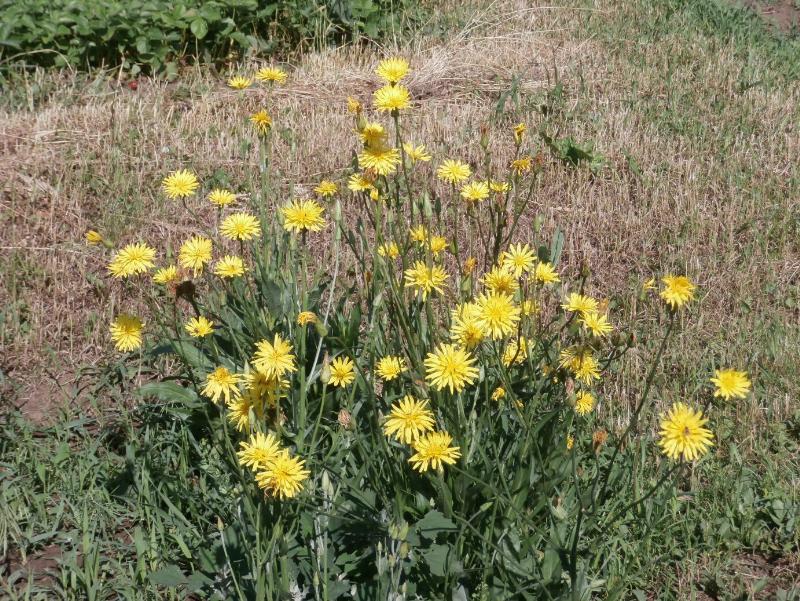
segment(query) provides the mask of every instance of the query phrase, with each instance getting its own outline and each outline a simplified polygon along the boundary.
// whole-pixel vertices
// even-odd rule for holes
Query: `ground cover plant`
[[[558,58],[558,84],[526,68],[522,57],[548,51],[533,42],[574,21],[571,12],[480,13],[452,45],[407,53],[414,69],[404,80],[414,104],[400,115],[402,128],[433,157],[412,167],[412,189],[428,191],[436,235],[452,236],[451,189],[435,178],[436,167],[447,158],[460,158],[483,181],[482,123],[487,122],[488,149],[498,170],[515,160],[514,125],[526,122],[525,149],[537,162],[530,205],[517,224],[513,243],[527,243],[536,258],[553,258],[563,283],[547,285],[545,309],[568,319],[560,307],[584,276],[584,295],[608,300],[608,317],[619,333],[636,335],[595,386],[591,430],[607,430],[608,440],[596,459],[586,443],[574,457],[602,463],[631,420],[670,313],[654,293],[642,291],[643,283],[666,272],[687,273],[699,287],[671,333],[638,424],[643,448],[655,460],[660,418],[676,401],[706,400],[716,368],[739,365],[752,376],[753,392],[744,399],[714,404],[708,411],[715,445],[672,489],[660,488],[675,518],[632,532],[620,527],[615,541],[602,540],[597,554],[615,557],[591,583],[599,595],[734,598],[741,595],[791,598],[796,562],[796,423],[792,417],[795,314],[791,266],[794,262],[792,137],[766,134],[791,122],[791,97],[784,94],[792,47],[754,28],[739,14],[665,3],[652,11],[654,26],[645,31],[632,25],[645,8],[605,6],[566,37]],[[316,282],[336,300],[367,295],[367,272],[356,261],[346,232],[372,204],[362,207],[344,184],[359,168],[358,123],[344,101],[349,92],[363,102],[363,113],[393,133],[392,116],[373,112],[375,55],[329,53],[292,67],[285,82],[265,88],[255,77],[261,65],[230,72],[254,80],[242,93],[204,74],[164,89],[143,80],[136,94],[36,75],[4,98],[17,106],[4,121],[11,179],[4,190],[6,234],[16,249],[2,259],[10,285],[4,292],[4,400],[40,399],[49,379],[27,379],[21,362],[50,346],[46,369],[62,384],[52,392],[80,403],[41,427],[9,414],[3,428],[3,566],[12,596],[112,596],[237,594],[233,580],[249,585],[253,550],[232,502],[246,492],[260,499],[255,473],[240,469],[227,440],[247,441],[227,420],[224,403],[213,405],[201,395],[210,369],[177,365],[150,312],[150,287],[119,286],[105,269],[116,250],[142,240],[157,248],[160,267],[193,235],[213,238],[215,259],[231,254],[255,260],[220,234],[216,207],[205,198],[216,187],[237,192],[236,213],[248,208],[264,228],[259,244],[282,237],[280,209],[290,200],[317,197],[327,224],[308,238],[314,266],[331,251],[340,230],[340,266],[334,287],[332,262]],[[109,348],[108,324],[123,311],[144,317],[145,364],[117,352],[74,382],[60,362],[94,357],[92,348]],[[369,394],[365,326],[354,348],[336,345],[329,323],[323,344],[354,359],[361,375],[343,391],[327,386],[328,412],[317,434],[336,432],[355,441],[357,432],[340,426],[334,407]],[[446,577],[475,597],[473,569],[441,577],[430,574],[430,548],[470,540],[447,527],[432,540],[420,535],[409,570],[419,591],[446,590]],[[363,577],[401,533],[383,518],[354,543],[374,554],[348,561]],[[281,438],[311,473],[289,505],[311,507],[330,468],[313,453],[298,454],[293,430]],[[266,109],[272,120],[268,217],[254,211],[262,188],[261,144],[248,117]],[[202,190],[184,204],[168,201],[158,182],[178,168],[196,172]],[[211,311],[226,297],[211,264],[197,281],[197,299]],[[444,470],[445,482],[475,464],[460,436],[435,409],[462,456]],[[61,210],[73,230],[59,246],[71,252],[48,253],[47,222],[59,227]],[[82,294],[64,296],[67,276],[81,265],[91,265]],[[686,65],[704,65],[708,86],[698,93],[681,74]],[[336,203],[313,191],[324,178],[336,182],[343,218],[334,220]],[[314,597],[314,568],[306,556],[296,584]],[[386,417],[398,379],[371,393]],[[474,403],[477,415],[518,415],[508,404]],[[405,453],[370,458],[370,466],[387,457],[419,479],[408,460],[411,445],[399,445]],[[298,328],[287,315],[281,333],[317,337],[319,324]],[[429,507],[411,508],[407,520],[412,542]],[[187,343],[198,344],[183,328],[194,312],[182,297],[178,330]],[[87,227],[98,230],[111,248],[87,246],[80,238]],[[450,281],[460,276],[452,249],[439,252]],[[448,336],[449,310],[437,310],[438,336]],[[473,275],[477,294],[483,291],[480,278],[493,264],[482,260]],[[195,373],[200,395],[186,397],[186,373]],[[409,387],[425,391],[424,359]],[[433,292],[425,302],[436,308],[456,301]],[[182,387],[152,388],[168,372]],[[481,37],[484,25],[496,35],[502,21],[508,38]],[[521,13],[530,32],[522,36],[511,22]],[[722,27],[735,42],[721,44],[712,33]],[[654,473],[641,462],[635,475],[641,483]],[[349,423],[365,433],[363,407]],[[310,402],[319,403],[319,380],[308,386]],[[669,62],[651,58],[653,48],[669,50]],[[339,549],[342,540],[329,535],[326,551]],[[714,96],[730,104],[705,109]],[[24,170],[14,164],[15,154],[27,156]],[[666,147],[682,150],[664,163]],[[663,96],[663,80],[671,78],[671,94]],[[294,399],[284,416],[294,424]],[[462,86],[457,83],[465,70],[473,78]],[[170,303],[166,290],[151,300]],[[96,397],[98,412],[82,409]],[[548,511],[567,507],[554,498]],[[520,77],[493,79],[506,70]],[[580,561],[594,554],[579,547]],[[562,587],[572,586],[567,567]],[[298,372],[289,379],[296,395]],[[69,150],[80,139],[80,156]],[[113,140],[113,157],[102,149]]]

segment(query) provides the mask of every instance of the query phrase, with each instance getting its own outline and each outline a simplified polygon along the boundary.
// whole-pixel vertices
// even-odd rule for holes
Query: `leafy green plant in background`
[[[247,56],[292,52],[330,41],[354,40],[361,36],[376,38],[401,32],[420,19],[423,9],[412,0],[289,0],[266,2],[251,0],[214,1],[184,0],[169,2],[162,0],[101,0],[89,2],[80,0],[33,0],[24,3],[2,0],[0,6],[0,65],[8,66],[13,63],[64,66],[81,69],[96,67],[120,67],[134,75],[141,71],[175,73],[183,62],[194,60],[219,63],[240,59]]]

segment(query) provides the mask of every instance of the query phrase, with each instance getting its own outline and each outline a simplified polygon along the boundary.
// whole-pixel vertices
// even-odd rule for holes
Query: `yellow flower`
[[[421,243],[425,242],[427,238],[427,230],[424,225],[419,225],[409,229],[409,234],[412,240],[416,242]]]
[[[210,335],[214,332],[213,323],[204,316],[198,316],[188,321],[185,325],[185,329],[191,337],[196,337],[201,338]]]
[[[314,232],[321,230],[325,226],[325,221],[322,216],[324,211],[323,207],[313,200],[295,200],[288,205],[280,209],[284,217],[284,230],[300,232],[306,230]]]
[[[465,260],[463,268],[463,275],[470,275],[474,270],[477,265],[477,260],[474,256],[470,256]]]
[[[661,298],[674,310],[678,309],[694,298],[694,292],[696,287],[686,276],[678,276],[668,275],[662,278],[665,287],[660,293]]]
[[[108,270],[115,278],[124,278],[145,272],[154,266],[155,250],[144,243],[138,243],[125,246],[124,248],[117,252],[108,265]]]
[[[260,110],[250,116],[250,120],[257,132],[261,136],[265,136],[270,132],[273,122],[271,117],[266,110]]]
[[[297,371],[294,362],[295,358],[292,352],[292,345],[283,339],[279,334],[275,334],[273,344],[266,340],[262,340],[256,343],[256,351],[252,363],[256,370],[257,370],[269,378],[280,378],[284,373]]]
[[[447,241],[444,237],[438,236],[432,236],[430,239],[430,249],[433,254],[437,255],[448,247]]]
[[[214,270],[214,274],[220,277],[227,278],[234,278],[244,275],[246,268],[241,257],[228,255],[218,261],[215,265]]]
[[[454,184],[465,180],[471,176],[471,170],[469,165],[457,160],[447,159],[437,168],[437,176],[444,181]]]
[[[523,273],[528,273],[533,267],[536,261],[536,255],[533,253],[528,245],[516,244],[518,245],[511,245],[508,250],[503,253],[500,265],[510,270],[516,278],[520,278]]]
[[[268,82],[283,83],[287,80],[287,76],[286,72],[279,68],[273,67],[264,67],[259,69],[255,75],[256,79],[264,83]]]
[[[188,197],[195,193],[199,186],[199,183],[195,174],[187,170],[180,170],[170,173],[162,182],[162,187],[164,192],[168,198],[173,199]]]
[[[425,301],[429,293],[434,290],[440,293],[444,292],[443,288],[447,279],[447,274],[440,266],[434,265],[429,269],[423,261],[416,261],[413,267],[405,271],[405,287],[415,288],[415,296],[421,295],[423,301]]]
[[[92,230],[88,230],[85,234],[85,239],[87,244],[92,245],[98,245],[103,243],[103,239],[101,234],[96,231]]]
[[[311,324],[317,323],[317,318],[316,314],[310,311],[303,311],[298,314],[296,322],[298,326],[305,326]]]
[[[514,276],[513,272],[507,266],[496,266],[491,271],[484,275],[483,281],[489,291],[497,293],[501,293],[512,294],[518,290],[519,286],[519,282]]]
[[[373,101],[376,109],[380,112],[392,112],[407,109],[410,105],[410,94],[408,89],[401,85],[387,85],[377,90],[373,94]]]
[[[304,466],[304,461],[290,456],[288,450],[283,450],[261,471],[256,476],[256,481],[260,488],[283,500],[296,496],[303,488],[302,484],[308,477],[310,473]]]
[[[686,461],[692,461],[703,456],[713,444],[713,435],[711,431],[704,427],[708,420],[703,418],[702,411],[692,409],[684,403],[675,403],[667,414],[662,416],[659,446],[665,455],[674,460],[679,459]]]
[[[233,193],[227,190],[216,188],[209,193],[208,200],[213,204],[219,207],[223,207],[233,203],[236,201],[236,195]]]
[[[479,181],[477,182],[471,182],[464,185],[460,191],[460,196],[468,203],[481,201],[489,197],[489,188],[487,183]]]
[[[728,369],[716,370],[714,376],[710,380],[716,387],[714,394],[715,397],[721,397],[727,400],[734,398],[745,398],[748,394],[751,388],[751,383],[746,372]]]
[[[232,88],[238,90],[242,90],[248,88],[253,83],[251,79],[243,76],[234,76],[227,81],[227,85]]]
[[[222,396],[227,404],[231,398],[239,398],[240,396],[238,385],[241,380],[241,376],[231,372],[226,368],[220,365],[214,372],[207,374],[205,386],[201,392],[215,402]]]
[[[426,150],[424,145],[413,146],[413,143],[407,142],[403,144],[403,149],[407,157],[413,162],[421,161],[422,162],[427,162],[432,159],[431,155]]]
[[[349,357],[335,357],[330,364],[330,377],[327,384],[340,387],[345,387],[355,380],[354,363]]]
[[[491,396],[491,399],[497,402],[501,401],[506,395],[506,393],[505,389],[501,387],[496,387]]]
[[[491,191],[498,193],[506,193],[509,189],[509,185],[507,182],[503,182],[492,180],[489,183],[489,187]]]
[[[574,438],[572,435],[568,435],[566,441],[566,446],[567,450],[571,450],[574,446]]]
[[[313,190],[320,196],[324,197],[328,197],[332,196],[336,194],[338,190],[338,186],[334,182],[327,180],[322,180]]]
[[[365,145],[370,148],[384,148],[387,142],[388,135],[383,125],[376,122],[366,122],[359,132],[359,136]]]
[[[608,321],[606,316],[597,312],[590,312],[585,314],[580,320],[581,325],[588,330],[595,336],[603,336],[613,331],[613,326]]]
[[[154,283],[163,285],[175,282],[178,280],[179,276],[178,270],[176,266],[172,265],[157,270],[153,276]]]
[[[409,64],[405,59],[397,57],[392,57],[381,61],[376,70],[376,74],[385,81],[390,84],[395,84],[407,76],[410,71]]]
[[[398,258],[400,254],[398,245],[393,241],[383,244],[378,247],[378,254],[383,257],[389,257],[390,259],[394,259]]]
[[[524,299],[521,304],[521,314],[524,316],[529,316],[537,314],[541,310],[537,303],[534,299]]]
[[[266,467],[277,458],[282,450],[279,440],[271,433],[265,434],[257,431],[248,441],[240,441],[240,451],[237,452],[238,461],[241,466],[258,470]]]
[[[236,428],[239,431],[249,430],[251,426],[251,413],[258,421],[264,418],[264,403],[254,391],[248,390],[244,395],[229,399],[226,404],[227,408],[227,418]]]
[[[270,406],[276,405],[279,399],[287,396],[287,392],[289,388],[289,380],[282,378],[270,377],[259,371],[252,371],[246,368],[245,379],[247,388],[252,394],[251,396],[265,403]]]
[[[372,170],[375,174],[384,176],[392,174],[396,170],[396,166],[400,163],[400,152],[395,148],[390,148],[378,147],[376,148],[368,147],[358,154],[358,163],[361,168]]]
[[[556,271],[550,263],[542,262],[538,262],[534,272],[534,278],[539,282],[546,284],[550,284],[560,282],[560,279]]]
[[[645,281],[642,285],[642,291],[645,292],[652,290],[656,288],[656,282],[655,278],[649,278],[649,279]]]
[[[411,444],[416,441],[424,434],[434,429],[434,417],[428,406],[428,400],[418,400],[410,395],[405,395],[401,401],[392,405],[392,409],[383,426],[384,432],[387,437],[392,437],[405,444]]]
[[[380,378],[386,381],[390,381],[396,378],[407,369],[405,361],[402,357],[389,355],[382,358],[378,361],[376,372]]]
[[[574,346],[561,350],[560,357],[560,366],[570,370],[578,380],[585,384],[588,384],[600,378],[599,366],[590,349],[581,349]]]
[[[191,238],[182,245],[179,251],[179,264],[186,269],[193,269],[195,276],[198,276],[202,271],[205,264],[210,262],[212,257],[212,240],[201,236],[196,236]]]
[[[585,415],[589,413],[593,410],[595,402],[594,396],[590,393],[585,391],[581,391],[576,395],[575,404],[575,411],[580,415]]]
[[[525,155],[511,162],[511,168],[515,173],[517,175],[530,171],[532,164],[532,159],[529,155]]]
[[[483,294],[477,299],[477,323],[495,339],[500,339],[510,335],[515,330],[520,318],[520,308],[515,305],[512,296],[501,292],[497,293],[493,292],[487,295]]]
[[[464,303],[452,311],[451,316],[451,326],[450,335],[452,339],[458,341],[465,349],[472,349],[479,345],[483,340],[487,332],[479,319],[480,309],[476,303]]]
[[[515,126],[513,130],[515,143],[518,145],[521,143],[525,135],[527,128],[524,123],[520,123]]]
[[[527,355],[528,343],[526,338],[519,338],[519,340],[513,338],[507,345],[502,356],[502,362],[504,366],[509,367],[515,364],[520,364],[527,359]]]
[[[231,214],[222,221],[220,231],[223,237],[232,240],[250,240],[261,235],[261,228],[259,219],[250,214],[244,212]]]
[[[348,112],[352,113],[357,115],[361,113],[363,109],[361,102],[356,99],[352,97],[348,97],[347,102]]]
[[[425,360],[426,374],[426,380],[431,386],[440,391],[447,387],[452,392],[461,392],[465,387],[475,382],[479,374],[478,369],[473,366],[475,359],[464,349],[451,344],[442,343],[434,352],[428,353]]]
[[[368,191],[374,189],[374,183],[363,174],[352,174],[348,181],[348,189],[354,192]]]
[[[115,344],[115,348],[120,351],[125,352],[131,351],[140,348],[142,344],[142,334],[143,324],[139,318],[128,314],[119,314],[110,325],[110,332],[112,340]]]
[[[566,311],[577,313],[583,317],[598,311],[598,303],[594,298],[577,293],[570,293],[565,303],[560,306]]]
[[[461,458],[460,447],[451,447],[452,438],[447,432],[430,432],[425,436],[417,440],[413,445],[415,454],[410,457],[409,461],[415,469],[421,473],[427,471],[429,467],[438,470],[443,469],[444,464],[453,465],[460,456]]]

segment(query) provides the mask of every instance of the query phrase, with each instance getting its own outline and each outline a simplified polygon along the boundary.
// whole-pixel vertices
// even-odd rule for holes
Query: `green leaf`
[[[161,569],[149,574],[149,580],[156,585],[172,588],[186,584],[186,578],[179,568],[179,567],[173,564],[170,564]]]
[[[190,25],[190,29],[193,34],[199,39],[203,39],[208,32],[208,24],[206,20],[200,17],[193,19]]]
[[[441,532],[455,532],[457,528],[454,522],[447,518],[437,510],[430,510],[415,526],[416,531],[422,536],[432,540]]]
[[[443,577],[449,573],[453,573],[457,567],[457,563],[454,559],[451,547],[447,545],[442,545],[434,544],[427,550],[422,553],[433,575]]]
[[[196,392],[192,389],[184,387],[174,381],[161,381],[163,382],[148,383],[141,386],[138,391],[139,395],[143,397],[154,397],[163,401],[180,401],[186,403],[192,403],[198,400]]]

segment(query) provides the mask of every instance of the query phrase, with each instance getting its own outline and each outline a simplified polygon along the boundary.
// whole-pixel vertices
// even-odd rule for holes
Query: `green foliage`
[[[0,5],[0,64],[11,62],[17,57],[27,64],[66,66],[74,68],[121,67],[135,75],[141,70],[174,74],[184,61],[225,62],[253,55],[281,54],[330,41],[354,40],[361,36],[377,38],[404,31],[410,24],[420,19],[422,10],[417,3],[409,0],[297,0],[261,2],[254,0],[209,1],[189,0],[170,2],[163,0],[101,0],[89,2],[85,0],[33,0],[22,3],[11,0],[1,0]]]

